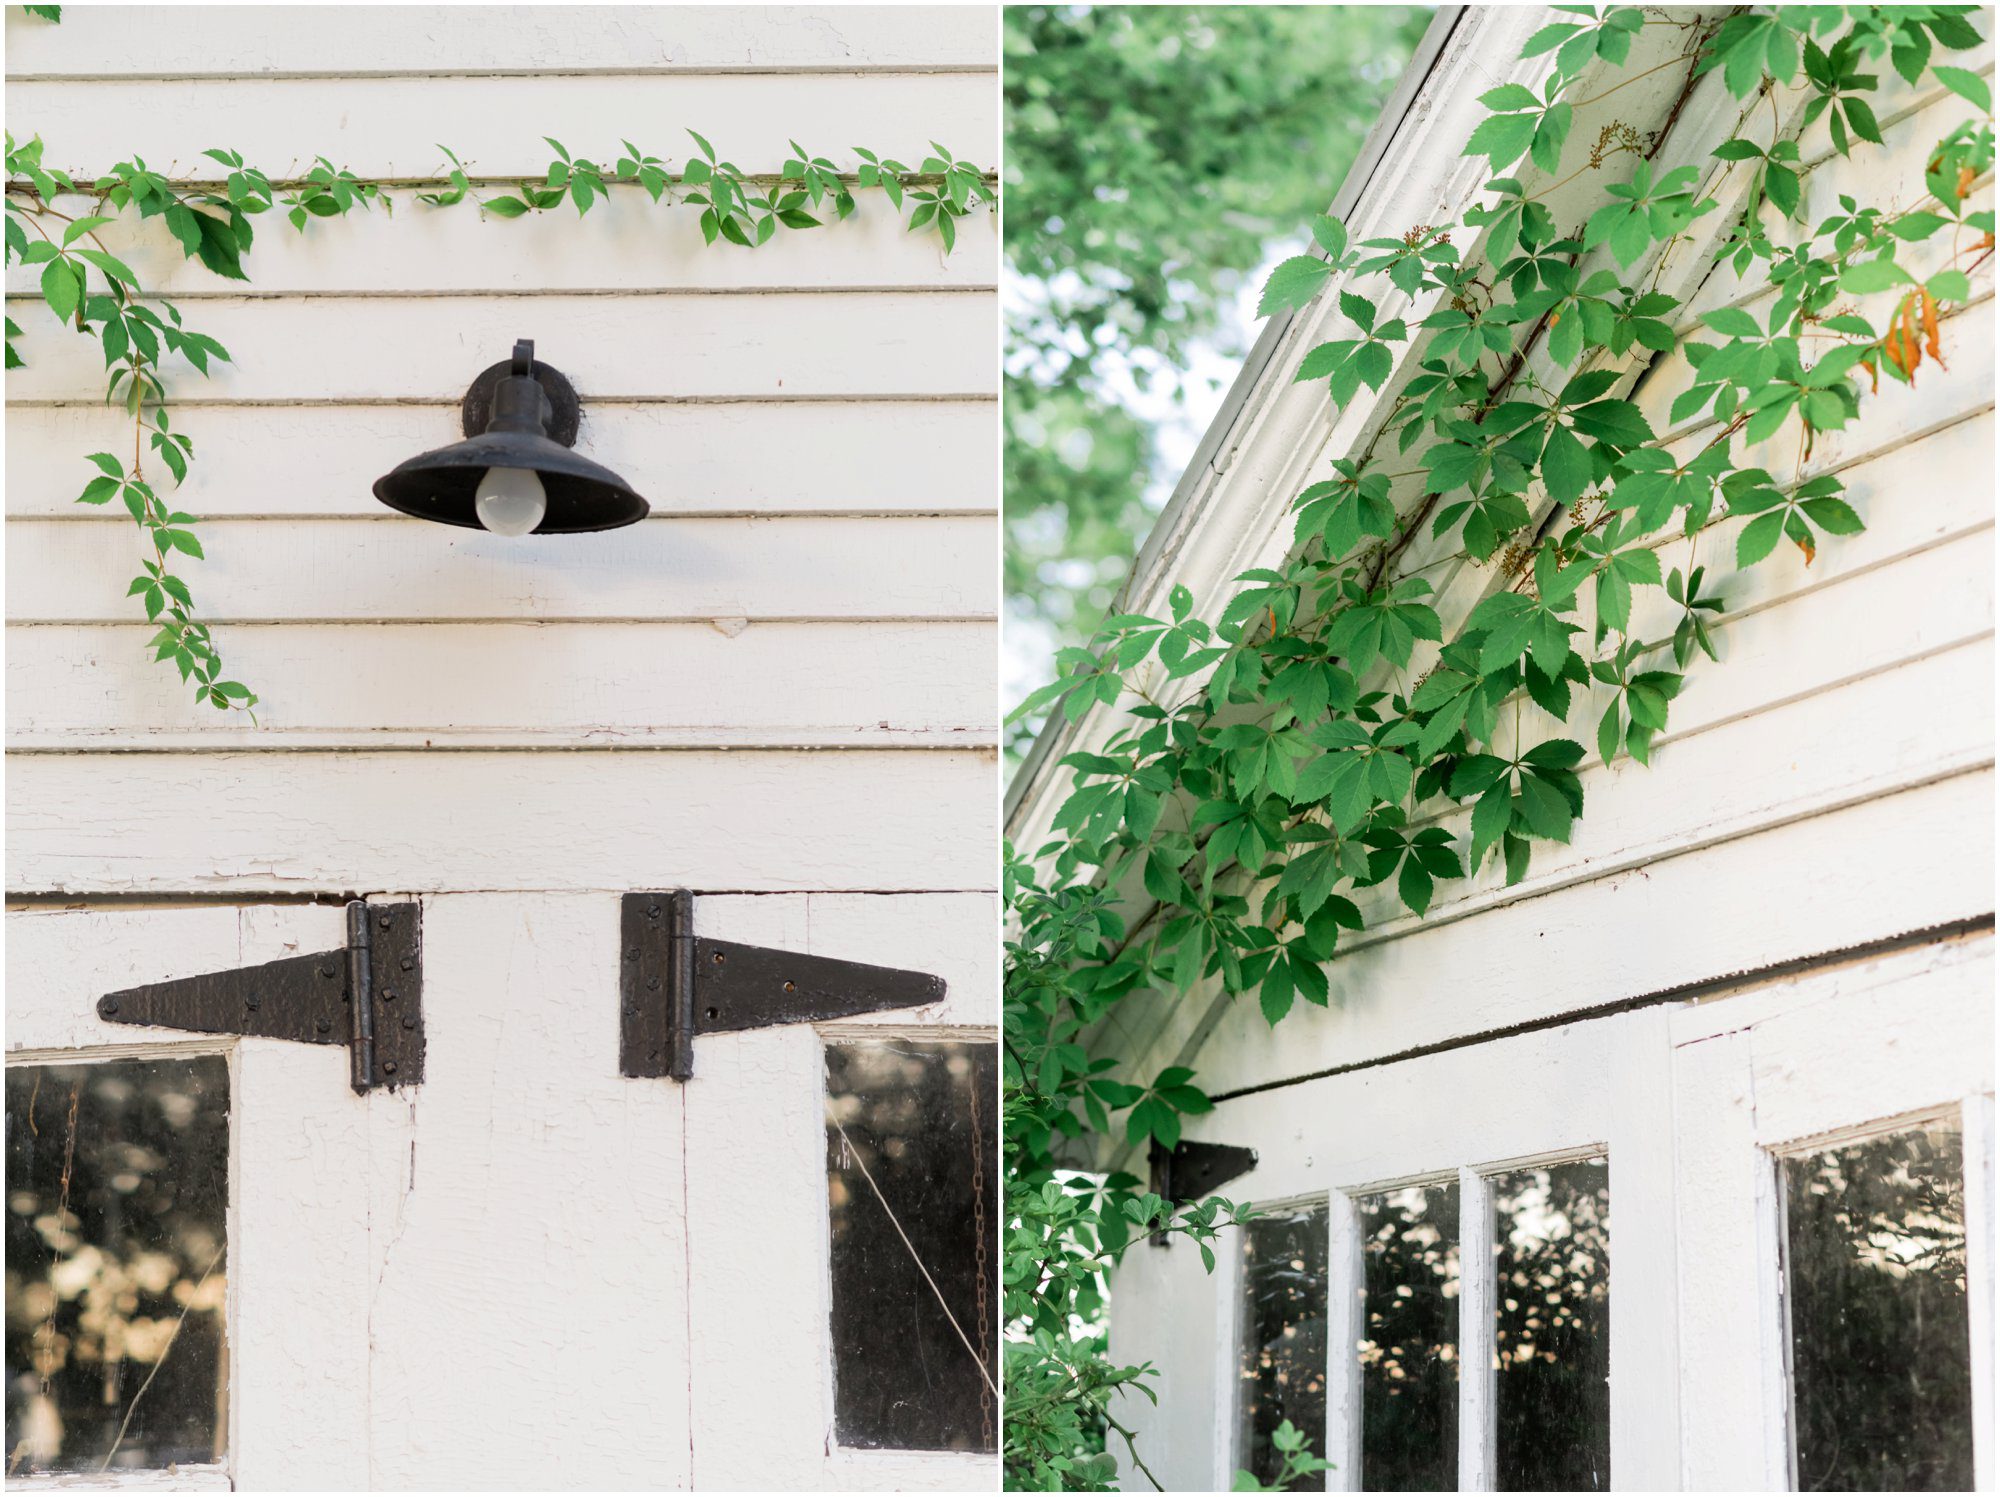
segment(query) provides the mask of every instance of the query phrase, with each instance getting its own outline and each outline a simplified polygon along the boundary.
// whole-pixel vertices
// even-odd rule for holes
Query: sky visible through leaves
[[[1256,334],[1256,294],[1273,264],[1308,247],[1305,225],[1328,206],[1430,19],[1428,7],[1241,8],[1214,6],[1119,8],[1020,6],[1005,12],[1008,227],[1002,292],[1006,319],[1006,578],[1002,694],[1009,706],[1052,677],[1055,649],[1083,640],[1114,599],[1135,553],[1193,453]],[[1040,719],[1014,725],[1010,754],[1024,751]]]

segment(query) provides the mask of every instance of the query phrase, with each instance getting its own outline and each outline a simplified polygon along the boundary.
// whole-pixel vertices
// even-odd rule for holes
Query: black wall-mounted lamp
[[[510,536],[600,531],[629,525],[648,516],[650,506],[615,473],[571,451],[579,429],[580,403],[573,386],[557,369],[535,361],[532,339],[516,342],[513,358],[484,370],[466,392],[460,413],[466,440],[410,458],[373,484],[374,497],[393,509],[423,519]]]

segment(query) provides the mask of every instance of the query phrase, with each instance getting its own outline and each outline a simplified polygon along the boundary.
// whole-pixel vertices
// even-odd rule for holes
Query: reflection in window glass
[[[827,1126],[836,1436],[845,1446],[982,1451],[996,1450],[996,1351],[999,1292],[991,1245],[998,1219],[996,1047],[990,1043],[894,1041],[828,1045],[826,1056],[829,1121]]]
[[[176,1057],[85,1065],[9,1067],[6,1073],[6,1407],[7,1473],[148,1468],[218,1461],[223,1454],[226,1384],[224,1324],[228,1132],[228,1065],[222,1056]]]
[[[1972,1483],[1970,1363],[1961,1142],[1956,1124],[1935,1124],[1783,1160],[1797,1472],[1799,1490],[1969,1490]]]
[[[1458,1188],[1452,1183],[1397,1190],[1356,1200],[1364,1258],[1363,1336],[1358,1348],[1362,1374],[1362,1487],[1367,1490],[1453,1490],[1457,1483],[1457,1323],[1460,1280]]]
[[[1495,1209],[1497,1490],[1505,1491],[1603,1491],[1609,1487],[1609,1179],[1604,1161],[1588,1161],[1519,1170],[1492,1179]]]
[[[1241,1230],[1242,1284],[1236,1464],[1269,1485],[1284,1463],[1270,1437],[1287,1418],[1305,1435],[1311,1453],[1323,1456],[1326,1424],[1328,1210],[1322,1205],[1291,1209],[1279,1208],[1257,1218]],[[1291,1490],[1324,1490],[1325,1475],[1317,1472],[1298,1479]]]

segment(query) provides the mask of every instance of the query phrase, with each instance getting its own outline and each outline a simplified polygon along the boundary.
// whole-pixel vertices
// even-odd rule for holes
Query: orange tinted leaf
[[[1936,303],[1927,289],[1923,289],[1921,293],[1922,323],[1926,338],[1926,351],[1941,367],[1945,367],[1941,351]]]

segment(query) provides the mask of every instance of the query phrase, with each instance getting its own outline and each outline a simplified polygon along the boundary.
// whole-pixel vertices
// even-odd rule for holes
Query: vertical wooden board
[[[1157,1403],[1135,1389],[1112,1396],[1111,1415],[1133,1431],[1134,1442],[1154,1477],[1168,1491],[1212,1490],[1230,1459],[1227,1434],[1234,1416],[1227,1385],[1217,1386],[1217,1369],[1235,1358],[1227,1327],[1233,1326],[1234,1259],[1241,1241],[1227,1232],[1215,1245],[1218,1263],[1214,1273],[1205,1272],[1196,1246],[1178,1238],[1162,1249],[1137,1239],[1111,1272],[1110,1358],[1117,1366],[1151,1364],[1157,1372],[1145,1382],[1159,1397]],[[1114,1435],[1107,1447],[1117,1462],[1122,1489],[1152,1490],[1122,1439]],[[1218,1388],[1214,1401],[1205,1403],[1199,1390]]]
[[[372,1099],[376,1188],[370,1226],[376,1281],[369,1304],[371,1476],[376,1487],[675,1488],[689,1484],[687,1402],[690,1373],[680,1098],[668,1084],[621,1078],[617,1058],[618,899],[608,895],[484,894],[433,896],[424,901],[427,1081],[408,1095],[379,1093]]]
[[[696,1043],[694,1077],[685,1086],[691,1337],[696,1348],[735,1347],[728,1355],[705,1356],[694,1371],[690,1392],[694,1485],[721,1490],[965,1490],[986,1488],[994,1478],[993,1458],[955,1453],[841,1448],[834,1431],[824,1054],[826,1036],[811,1024],[701,1036]],[[939,972],[952,984],[942,1005],[842,1022],[837,1032],[917,1034],[963,1008],[990,1023],[993,937],[991,896],[697,896],[694,912],[697,935]],[[744,1337],[745,1326],[784,1327],[784,1337]]]
[[[1679,1323],[1686,1354],[1680,1365],[1681,1454],[1679,1486],[1691,1490],[1783,1490],[1790,1476],[1783,1455],[1782,1355],[1773,1333],[1779,1285],[1764,1278],[1766,1209],[1775,1191],[1771,1159],[1757,1148],[1748,1035],[1730,1033],[1677,1048],[1674,1054],[1676,1219],[1679,1244]]]
[[[346,1080],[346,1050],[247,1038],[239,1044],[233,1068],[230,1376],[232,1469],[237,1490],[356,1490],[375,1485],[371,1464],[370,1349],[371,1238],[369,1128],[371,1101],[354,1095]]]
[[[1609,1309],[1611,1400],[1611,1484],[1618,1491],[1664,1491],[1678,1487],[1680,1449],[1679,1334],[1677,1315],[1672,1063],[1666,1006],[1635,1013],[1621,1021],[1622,1036],[1611,1052],[1609,1171],[1612,1293]]]

